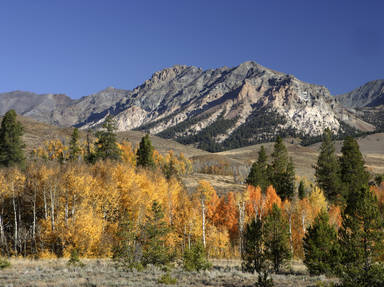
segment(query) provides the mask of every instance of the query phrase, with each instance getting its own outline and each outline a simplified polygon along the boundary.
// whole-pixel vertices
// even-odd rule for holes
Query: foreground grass
[[[116,269],[112,261],[107,259],[85,259],[81,261],[86,265],[83,267],[73,267],[67,265],[67,259],[38,260],[18,259],[12,259],[10,267],[0,271],[0,286],[41,287],[50,286],[61,287],[84,286],[94,287],[107,286],[165,286],[160,279],[168,274],[168,272],[157,267],[151,266],[140,272],[134,271],[126,272]],[[214,260],[212,270],[201,272],[186,272],[179,268],[175,268],[169,272],[169,277],[176,279],[176,284],[171,286],[253,286],[257,279],[257,274],[242,273],[240,269],[240,261]],[[319,283],[330,281],[324,277],[311,277],[306,275],[304,267],[300,264],[292,264],[292,273],[285,275],[272,275],[276,286],[295,286],[299,287],[310,286],[324,286]]]

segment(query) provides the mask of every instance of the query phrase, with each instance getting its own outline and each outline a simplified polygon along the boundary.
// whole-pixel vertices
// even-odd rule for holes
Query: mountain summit
[[[72,125],[82,128],[98,127],[109,113],[114,116],[120,131],[135,129],[142,130],[167,138],[175,139],[184,144],[191,144],[207,150],[219,150],[223,148],[233,148],[273,140],[277,135],[307,138],[320,136],[325,128],[329,128],[336,134],[344,133],[351,129],[366,131],[374,131],[374,126],[360,119],[352,112],[341,105],[329,92],[325,87],[302,82],[293,76],[268,69],[254,62],[249,61],[232,68],[224,67],[216,69],[203,70],[193,66],[177,65],[154,73],[151,78],[133,90],[122,90],[111,87],[100,92],[77,100],[67,101],[62,105],[56,105],[48,112],[40,112],[39,120],[64,126]],[[32,104],[30,109],[24,108],[30,112],[34,109]],[[4,99],[0,93],[0,105]]]

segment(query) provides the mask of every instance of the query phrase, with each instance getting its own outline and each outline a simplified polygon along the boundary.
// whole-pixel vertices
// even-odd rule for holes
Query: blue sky
[[[33,0],[1,0],[0,5],[0,92],[15,90],[26,90],[38,93],[64,93],[73,98],[79,98],[111,86],[124,89],[132,89],[150,77],[153,72],[177,64],[193,65],[206,69],[224,66],[234,66],[248,60],[252,60],[272,69],[292,74],[304,81],[325,85],[334,94],[347,92],[371,80],[384,78],[384,1],[302,0],[251,0],[247,1],[205,0],[174,0],[133,1],[127,0]]]

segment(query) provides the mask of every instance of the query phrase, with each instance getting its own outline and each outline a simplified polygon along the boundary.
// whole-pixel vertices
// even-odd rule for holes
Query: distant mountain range
[[[372,132],[383,128],[384,117],[384,80],[373,81],[347,94],[333,97],[325,87],[302,82],[293,76],[268,69],[254,62],[245,62],[234,68],[223,67],[217,69],[203,70],[196,67],[179,65],[154,73],[151,78],[133,90],[123,90],[110,87],[98,93],[84,97],[78,100],[73,100],[66,96],[49,94],[41,95],[18,91],[0,94],[0,115],[12,108],[19,114],[47,123],[63,126],[76,126],[82,128],[98,128],[109,114],[115,117],[119,131],[136,129],[211,151],[234,148],[273,140],[278,135],[299,137],[306,141],[320,137],[325,128],[329,128],[336,134],[356,134],[360,132]]]

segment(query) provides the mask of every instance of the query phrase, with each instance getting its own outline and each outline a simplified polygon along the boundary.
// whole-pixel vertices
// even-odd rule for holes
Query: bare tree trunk
[[[55,184],[54,188],[50,187],[50,196],[51,214],[51,226],[53,232],[55,229],[55,200],[56,186]]]
[[[46,194],[46,190],[47,189],[43,188],[43,192],[44,208],[44,214],[46,220],[48,217],[47,201]]]
[[[205,235],[206,231],[205,222],[206,221],[205,216],[205,203],[203,199],[201,200],[202,210],[202,231],[203,235],[202,233],[203,245],[205,249],[206,247],[206,233]]]
[[[14,214],[14,247],[15,255],[17,255],[18,236],[18,226],[17,213],[16,202],[15,195],[14,186],[13,182],[11,186],[12,190],[12,199]]]
[[[239,248],[240,254],[242,257],[243,251],[243,230],[244,220],[245,202],[243,201],[239,202],[238,201],[239,217],[239,237],[240,241]]]
[[[36,203],[37,193],[36,188],[34,188],[33,205],[33,219],[32,234],[34,245],[35,252],[37,251],[36,244]]]

